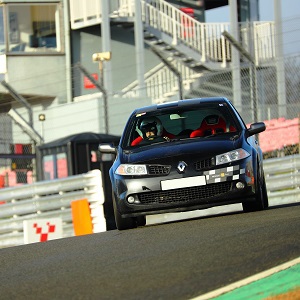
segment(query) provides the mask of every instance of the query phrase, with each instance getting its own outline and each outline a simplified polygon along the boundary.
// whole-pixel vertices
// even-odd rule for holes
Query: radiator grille
[[[164,165],[148,165],[148,170],[150,175],[168,175],[170,171],[171,167],[172,166]]]
[[[231,190],[231,182],[221,182],[223,183],[212,184],[200,186],[178,189],[163,191],[143,193],[138,195],[139,199],[142,204],[156,204],[177,203],[184,203],[197,201],[206,202],[205,200],[212,197],[220,195],[225,194]]]
[[[213,163],[213,159],[212,158],[208,158],[210,159],[207,159],[195,162],[194,164],[196,172],[197,171],[198,171],[212,167]]]

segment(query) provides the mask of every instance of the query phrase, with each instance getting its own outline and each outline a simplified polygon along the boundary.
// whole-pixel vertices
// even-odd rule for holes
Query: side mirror
[[[265,131],[266,127],[265,123],[263,122],[259,122],[251,124],[249,129],[247,129],[248,135],[249,136],[253,136],[251,135],[257,134],[261,132]]]
[[[116,147],[112,146],[108,144],[100,144],[99,147],[99,151],[102,153],[112,154],[116,154],[117,152],[117,151]]]

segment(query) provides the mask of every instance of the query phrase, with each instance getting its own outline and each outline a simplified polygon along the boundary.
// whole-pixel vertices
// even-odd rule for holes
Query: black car
[[[236,203],[242,203],[244,212],[263,210],[268,207],[268,198],[263,169],[263,163],[262,152],[254,135],[266,130],[263,122],[254,123],[248,128],[231,102],[225,98],[220,97],[183,100],[139,108],[132,113],[126,125],[118,147],[107,151],[115,151],[117,157],[110,170],[110,176],[113,193],[113,202],[116,225],[119,230],[129,229],[145,225],[146,215],[173,212],[179,212],[203,209],[211,207]]]

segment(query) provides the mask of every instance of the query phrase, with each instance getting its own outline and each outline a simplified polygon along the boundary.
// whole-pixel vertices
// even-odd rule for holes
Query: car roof
[[[223,97],[210,97],[206,98],[200,98],[186,99],[175,101],[158,104],[156,104],[148,106],[141,107],[134,110],[133,114],[138,114],[140,113],[154,111],[166,108],[176,107],[189,106],[193,106],[206,103],[222,103],[226,102],[227,103],[231,103],[227,98]]]

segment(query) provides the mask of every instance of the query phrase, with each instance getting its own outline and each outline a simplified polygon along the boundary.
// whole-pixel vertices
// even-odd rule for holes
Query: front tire
[[[144,216],[139,216],[137,217],[136,218],[137,226],[145,226],[146,224],[146,217]]]
[[[263,171],[259,172],[259,165],[258,168],[256,179],[256,188],[255,201],[251,202],[243,202],[242,204],[244,213],[245,212],[251,212],[263,210],[268,208],[269,205],[267,192],[265,179]]]
[[[130,217],[128,218],[122,218],[122,217],[118,210],[116,206],[116,202],[114,196],[113,198],[113,205],[115,220],[117,229],[119,230],[123,230],[132,229],[137,227],[137,223],[135,218]]]
[[[266,209],[270,206],[269,205],[268,197],[266,184],[264,174],[263,175],[263,183],[262,187],[263,197],[264,205],[264,209]]]

